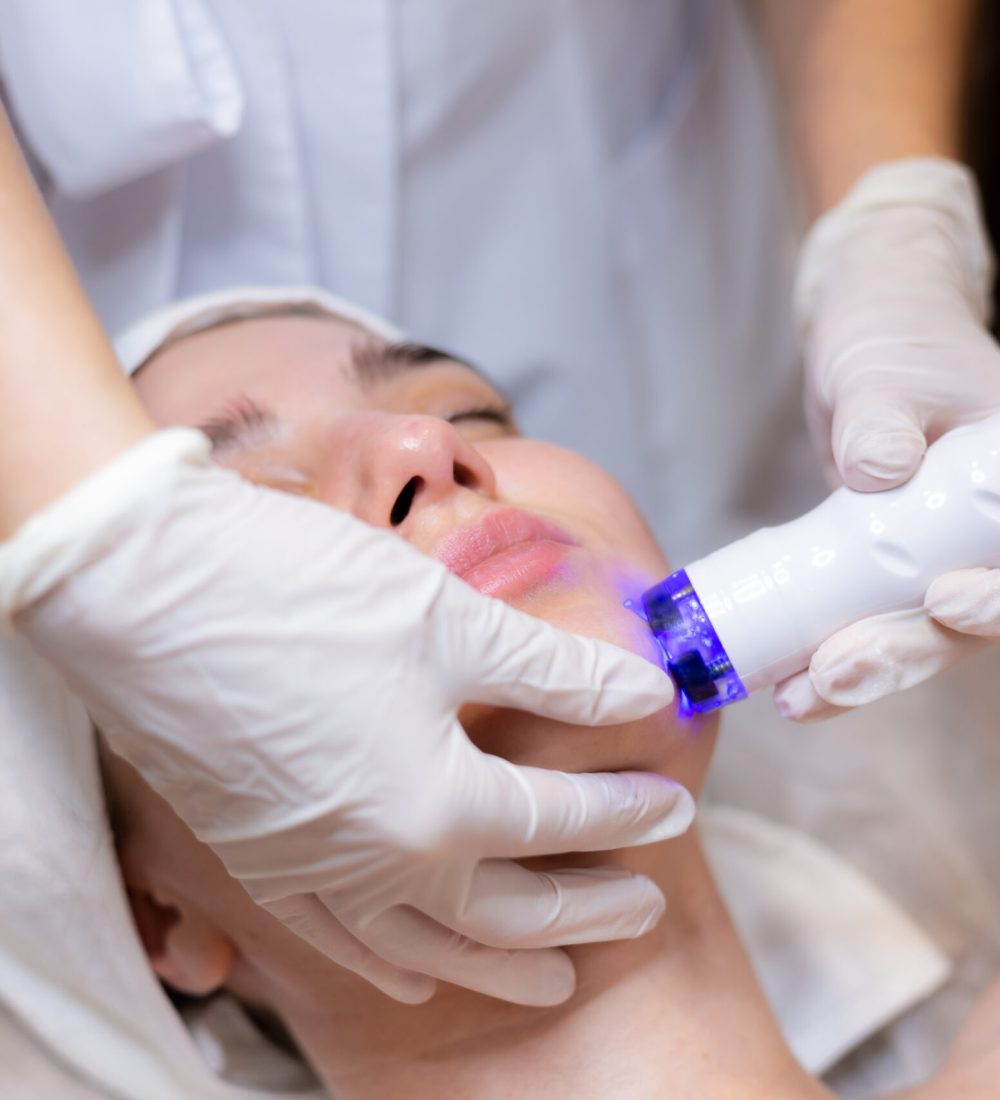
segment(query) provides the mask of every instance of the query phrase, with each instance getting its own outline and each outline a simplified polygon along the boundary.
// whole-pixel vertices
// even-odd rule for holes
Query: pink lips
[[[487,513],[479,522],[451,533],[443,539],[434,554],[449,570],[486,595],[509,598],[528,590],[547,579],[564,563],[569,547],[579,546],[578,542],[555,524],[516,509],[503,509]]]

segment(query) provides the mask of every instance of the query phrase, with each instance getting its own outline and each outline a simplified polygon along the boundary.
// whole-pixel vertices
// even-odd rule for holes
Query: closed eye
[[[455,424],[473,420],[483,420],[499,424],[508,428],[512,427],[512,418],[510,413],[506,408],[488,407],[484,407],[465,410],[451,415],[446,418],[449,423]]]
[[[245,447],[268,440],[277,432],[280,422],[272,411],[264,408],[246,396],[242,395],[229,403],[221,413],[198,426],[209,439],[214,453]]]

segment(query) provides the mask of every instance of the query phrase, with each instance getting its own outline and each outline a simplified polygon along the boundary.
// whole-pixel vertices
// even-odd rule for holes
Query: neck
[[[571,948],[580,978],[577,992],[568,1004],[555,1009],[524,1009],[444,986],[429,1004],[415,1008],[396,1005],[353,984],[344,1002],[314,1010],[298,1003],[282,1013],[333,1094],[352,1100],[405,1096],[411,1100],[447,1095],[478,1100],[507,1100],[511,1098],[648,1100],[662,1096],[703,1100],[821,1098],[831,1095],[797,1066],[782,1040],[715,887],[696,836],[615,855],[615,862],[652,876],[670,901],[667,915],[656,930],[639,940]]]

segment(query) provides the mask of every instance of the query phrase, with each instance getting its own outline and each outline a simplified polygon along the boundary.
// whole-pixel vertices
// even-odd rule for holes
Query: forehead
[[[359,387],[351,364],[355,350],[380,342],[358,326],[335,318],[283,316],[244,320],[182,338],[153,357],[135,376],[135,386],[144,400],[155,407],[159,418],[180,422],[201,414],[209,407],[232,399],[235,394],[247,391],[279,401],[320,388],[330,395],[339,390],[346,397]]]

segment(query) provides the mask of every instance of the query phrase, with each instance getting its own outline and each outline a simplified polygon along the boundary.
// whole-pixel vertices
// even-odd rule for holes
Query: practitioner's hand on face
[[[438,978],[530,1005],[559,1003],[574,989],[573,967],[558,945],[640,935],[659,918],[664,900],[649,880],[617,870],[529,871],[511,860],[540,854],[615,848],[662,839],[686,830],[694,807],[684,788],[651,774],[573,775],[513,765],[475,749],[456,717],[461,705],[487,703],[583,724],[621,722],[650,714],[671,702],[670,680],[654,665],[604,642],[563,634],[529,614],[577,603],[618,580],[618,549],[644,539],[652,571],[661,563],[646,529],[620,490],[581,459],[515,438],[500,399],[473,371],[450,361],[382,357],[377,345],[354,357],[364,334],[340,322],[283,318],[229,326],[180,342],[144,368],[139,389],[161,424],[205,424],[220,461],[242,474],[170,458],[168,451],[197,449],[201,436],[158,437],[80,506],[88,517],[114,493],[115,539],[98,523],[93,543],[75,539],[18,622],[81,690],[114,750],[131,761],[257,900],[326,954],[401,1000],[423,1001]]]
[[[917,469],[928,444],[950,429],[982,419],[1000,408],[1000,349],[986,328],[993,265],[970,173],[946,160],[920,159],[885,165],[870,172],[847,198],[817,223],[806,242],[800,271],[798,303],[805,338],[808,418],[831,483],[869,492],[904,483]],[[923,610],[868,619],[839,632],[816,651],[809,670],[780,685],[775,700],[785,716],[802,720],[823,717],[920,683],[1000,638],[1000,571],[972,570],[943,576],[929,588]]]

